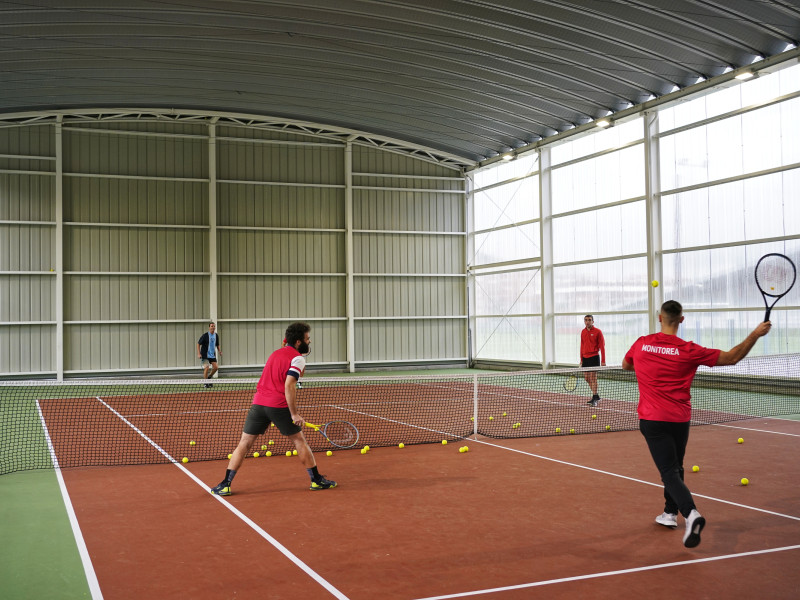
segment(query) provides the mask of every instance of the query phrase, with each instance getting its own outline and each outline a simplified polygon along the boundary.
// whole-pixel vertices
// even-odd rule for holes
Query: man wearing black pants
[[[667,301],[662,305],[659,317],[662,332],[638,338],[622,360],[622,369],[636,371],[640,395],[638,410],[641,431],[648,445],[651,455],[664,483],[665,508],[663,513],[656,518],[656,522],[667,527],[676,528],[678,511],[685,517],[686,525],[683,542],[686,547],[696,547],[700,542],[700,534],[706,522],[697,510],[690,491],[684,482],[683,461],[688,440],[691,416],[691,403],[690,388],[698,365],[712,366],[735,365],[748,354],[758,339],[768,333],[772,324],[763,322],[751,332],[744,341],[727,352],[703,347],[683,340],[676,335],[684,319],[681,305],[675,301]]]

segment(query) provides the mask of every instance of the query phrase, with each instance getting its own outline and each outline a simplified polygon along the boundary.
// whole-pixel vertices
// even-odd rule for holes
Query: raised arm
[[[769,332],[771,327],[771,322],[767,321],[760,324],[746,337],[744,341],[728,351],[722,351],[719,356],[715,366],[735,365],[748,354],[758,340]]]

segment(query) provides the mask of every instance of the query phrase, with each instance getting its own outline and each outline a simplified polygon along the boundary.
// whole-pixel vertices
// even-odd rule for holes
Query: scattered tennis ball
[[[575,434],[575,429],[570,429],[570,434]]]
[[[293,456],[297,456],[298,453],[296,449],[291,451]]]
[[[737,443],[739,444],[743,444],[744,441],[742,437],[738,438]]]
[[[189,443],[190,446],[195,446],[196,444],[197,443],[193,440],[192,439]]]
[[[494,419],[494,417],[493,416],[489,416],[488,419],[489,421],[493,421]]]
[[[270,445],[274,445],[274,440],[269,440],[268,443]]]
[[[700,468],[698,465],[694,465],[692,468],[692,471],[695,472],[699,472]]]
[[[365,452],[368,452],[370,450],[370,446],[369,445],[365,445],[364,448]]]
[[[286,452],[286,456],[289,457],[293,456],[292,455],[292,452],[288,450]]]
[[[464,446],[464,451],[465,453],[469,451],[469,447],[468,446]]]
[[[274,422],[270,424],[271,427],[275,427],[276,426]]]
[[[254,452],[253,455],[254,458],[258,458],[260,456],[259,452]]]
[[[749,479],[747,478],[743,478],[741,479],[741,483],[743,486],[747,486],[749,483]]]
[[[504,411],[502,414],[503,417],[506,417],[507,415],[506,411],[505,413]]]
[[[605,429],[608,431],[611,430],[611,426],[610,425],[606,425]]]
[[[597,419],[597,415],[595,414],[593,414],[591,418],[593,419]]]
[[[366,454],[367,452],[366,448],[363,448],[360,450],[361,454]]]
[[[266,457],[270,457],[272,456],[272,452],[271,451],[267,451],[265,454]]]
[[[459,453],[464,453],[465,451],[465,446],[464,448],[463,446],[459,448]]]
[[[227,458],[230,459],[232,458],[232,454],[228,454]]]
[[[267,445],[262,445],[261,448],[263,450],[267,450]]]
[[[474,417],[470,417],[470,421],[473,422],[474,422]]]
[[[558,426],[555,430],[556,433],[560,433],[561,432],[561,428],[559,427]]]
[[[189,462],[189,459],[187,457],[183,457],[182,459],[182,463],[184,463],[184,464]]]
[[[404,443],[399,443],[397,447],[401,449],[405,447]]]
[[[654,280],[651,282],[651,286],[655,288],[659,286],[659,284],[658,280]]]
[[[326,452],[326,456],[332,456],[333,454],[333,452],[329,450]]]
[[[445,439],[444,438],[441,442],[442,445],[447,445],[448,441]]]

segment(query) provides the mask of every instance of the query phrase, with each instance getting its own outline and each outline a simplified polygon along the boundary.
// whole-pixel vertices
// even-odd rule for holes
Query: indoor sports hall
[[[0,530],[0,599],[203,599],[236,598],[374,600],[641,598],[800,598],[800,284],[800,8],[795,2],[686,0],[440,1],[388,0],[37,2],[0,3]],[[262,370],[273,378],[286,421],[269,424],[237,451],[266,390]],[[309,345],[289,325],[308,323]]]

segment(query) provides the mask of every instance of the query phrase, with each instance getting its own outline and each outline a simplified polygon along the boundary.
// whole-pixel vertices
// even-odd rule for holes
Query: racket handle
[[[771,308],[773,307],[768,307],[766,310],[764,320],[764,322],[766,322],[770,320]]]

